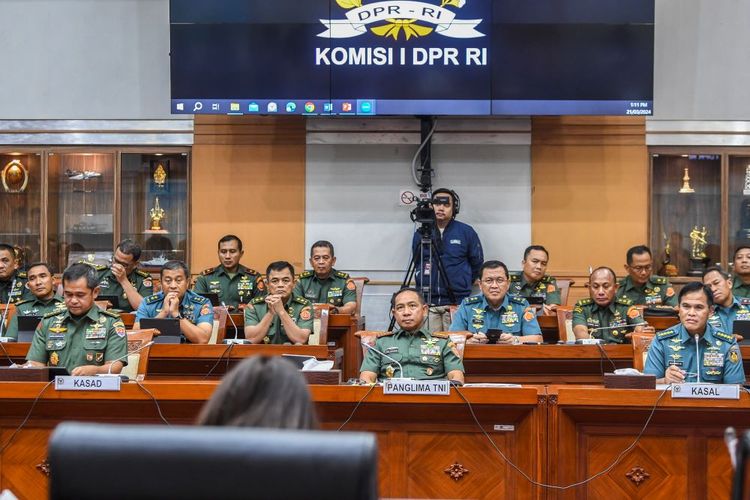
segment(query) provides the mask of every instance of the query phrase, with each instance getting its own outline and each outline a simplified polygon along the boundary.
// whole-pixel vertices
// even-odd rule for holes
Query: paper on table
[[[333,367],[334,361],[330,360],[319,361],[315,358],[311,358],[304,361],[301,370],[304,371],[330,371]]]

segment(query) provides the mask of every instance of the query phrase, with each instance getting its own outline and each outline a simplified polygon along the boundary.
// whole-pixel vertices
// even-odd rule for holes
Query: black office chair
[[[61,423],[52,435],[49,443],[50,481],[50,498],[79,500],[109,498],[150,499],[180,498],[185,500],[214,498],[231,499],[377,499],[377,446],[373,435],[361,433],[343,433],[222,427],[144,426]]]
[[[748,457],[750,454],[750,431],[743,433],[737,440],[733,429],[729,427],[725,433],[725,441],[729,449],[730,456],[734,453],[733,465],[735,469],[734,474],[731,500],[745,500],[750,498],[750,491],[746,491],[745,484],[745,477],[747,473],[747,469],[750,464]]]

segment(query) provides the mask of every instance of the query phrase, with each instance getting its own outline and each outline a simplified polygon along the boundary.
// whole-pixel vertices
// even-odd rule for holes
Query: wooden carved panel
[[[9,447],[3,454],[0,470],[0,489],[9,489],[20,498],[48,498],[48,477],[37,468],[37,464],[43,464],[47,457],[47,444],[51,430],[47,429],[39,429],[25,428],[18,433]],[[15,428],[4,428],[1,435],[2,444],[7,442]]]
[[[731,493],[733,472],[729,455],[724,439],[719,437],[707,439],[706,447],[707,451],[707,464],[706,479],[708,493],[706,498],[729,498]]]
[[[687,498],[688,465],[687,439],[683,437],[651,436],[644,436],[632,451],[625,456],[609,473],[589,483],[588,490],[588,498],[620,498],[641,499],[668,498],[672,500],[679,498]],[[611,464],[620,452],[626,449],[633,441],[635,434],[627,436],[597,435],[587,435],[584,456],[589,456],[586,465],[587,477],[599,472]]]
[[[412,498],[510,498],[514,496],[506,475],[510,471],[483,435],[471,433],[459,434],[431,433],[410,433],[408,439],[407,479],[408,485],[407,497]],[[495,433],[491,435],[501,450],[508,450],[513,437],[505,434]],[[445,469],[454,464],[460,464],[463,470],[470,470],[457,482],[450,474],[446,474]]]

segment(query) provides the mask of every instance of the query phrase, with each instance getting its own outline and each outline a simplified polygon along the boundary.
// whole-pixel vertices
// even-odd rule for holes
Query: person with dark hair
[[[750,298],[750,246],[742,245],[735,250],[733,261],[733,268],[734,274],[732,288],[733,296],[741,298]]]
[[[315,412],[306,381],[292,363],[282,357],[254,356],[242,361],[225,376],[210,398],[203,407],[197,419],[197,425],[217,426],[256,427],[282,429],[314,429],[318,427]]]
[[[68,267],[64,272],[62,278],[66,310],[49,312],[45,315],[37,328],[27,355],[27,366],[38,367],[47,365],[65,367],[74,376],[88,376],[107,373],[119,373],[127,363],[127,343],[125,326],[118,314],[100,309],[94,304],[99,291],[96,272],[89,264],[77,263]]]
[[[379,379],[387,378],[442,379],[447,378],[460,383],[464,383],[464,367],[453,342],[447,338],[433,336],[425,323],[428,312],[428,307],[421,293],[416,288],[403,288],[392,296],[392,313],[395,317],[398,329],[380,336],[375,343],[375,349],[368,349],[360,369],[360,380],[365,383],[374,383]],[[381,355],[377,351],[388,356]]]
[[[0,243],[0,303],[4,304],[8,303],[16,303],[19,301],[32,298],[30,291],[26,287],[27,273],[18,269],[18,262],[14,247],[8,244]]]
[[[508,294],[510,284],[508,270],[505,264],[496,260],[484,262],[480,269],[480,284],[481,294],[464,299],[455,313],[450,327],[451,331],[469,331],[475,335],[466,342],[475,343],[488,343],[486,332],[491,329],[498,329],[502,331],[498,342],[517,344],[523,341],[540,343],[543,339],[534,308],[530,306],[525,298]]]
[[[640,245],[631,248],[627,251],[626,258],[627,263],[624,267],[629,275],[618,283],[617,297],[630,299],[634,304],[650,306],[669,306],[674,307],[678,304],[674,289],[666,277],[657,276],[653,274],[653,260],[651,250],[646,246]]]
[[[521,272],[511,273],[509,293],[514,296],[519,296],[525,298],[530,302],[536,299],[542,301],[542,312],[546,315],[553,315],[561,301],[561,295],[555,278],[546,273],[549,257],[548,251],[542,245],[531,245],[525,249],[522,264],[523,268]]]
[[[656,334],[649,348],[644,373],[656,375],[657,383],[666,384],[693,382],[737,384],[744,383],[745,377],[742,359],[739,347],[733,335],[715,327],[707,322],[713,311],[713,294],[709,288],[698,282],[690,282],[681,289],[678,298],[679,324]]]
[[[450,323],[450,306],[459,303],[471,294],[473,284],[477,280],[483,260],[483,252],[480,240],[475,230],[467,224],[455,219],[460,210],[460,201],[456,192],[445,187],[433,191],[432,205],[435,217],[435,224],[431,237],[433,244],[431,249],[427,244],[420,252],[421,233],[415,230],[412,243],[412,251],[416,265],[415,282],[418,289],[430,288],[431,301],[428,322],[430,330],[434,332],[448,330]],[[444,273],[440,271],[439,263],[441,261]]]
[[[734,296],[732,287],[733,281],[732,277],[718,266],[707,268],[703,275],[703,283],[712,292],[712,296],[715,307],[713,313],[708,320],[711,325],[724,332],[733,333],[734,329],[733,326],[735,320],[746,321],[750,320],[750,308],[738,298]]]
[[[268,265],[266,272],[266,280],[268,287],[268,295],[264,297],[256,297],[244,309],[245,338],[254,343],[277,344],[306,344],[313,327],[313,307],[311,302],[303,297],[294,297],[292,293],[294,282],[294,267],[286,261],[277,261]]]
[[[165,263],[161,270],[161,278],[162,292],[146,297],[136,311],[134,329],[138,329],[143,318],[175,318],[179,319],[181,333],[186,341],[197,344],[205,344],[209,342],[212,333],[214,316],[212,307],[209,300],[188,289],[190,278],[189,268],[183,261],[172,260]]]
[[[30,264],[27,272],[28,280],[26,285],[34,298],[20,301],[16,303],[16,311],[10,320],[8,326],[5,336],[18,339],[18,317],[33,316],[43,316],[52,312],[60,312],[65,310],[66,308],[63,298],[55,293],[54,284],[54,274],[49,264],[41,262]]]
[[[147,272],[137,268],[141,253],[141,248],[131,240],[125,239],[116,246],[112,259],[112,263],[110,267],[99,265],[93,265],[98,273],[99,285],[102,295],[118,296],[118,301],[112,305],[113,308],[126,312],[130,312],[137,309],[144,297],[153,294],[153,284],[151,275]]]
[[[640,312],[629,298],[616,296],[618,288],[615,272],[607,267],[597,267],[589,276],[589,298],[579,300],[573,310],[572,321],[573,333],[577,339],[597,338],[606,342],[617,343],[624,343],[629,342],[633,332],[642,332],[644,320]]]
[[[227,305],[230,310],[242,309],[254,298],[261,296],[265,293],[265,285],[261,276],[258,272],[239,264],[244,253],[242,241],[236,235],[230,234],[222,237],[218,243],[219,266],[205,269],[197,279],[192,290],[199,294],[214,293],[218,294],[219,300]]]
[[[294,297],[303,297],[314,303],[330,304],[334,306],[335,312],[342,314],[351,314],[355,312],[357,307],[356,296],[356,286],[347,273],[338,271],[333,267],[336,262],[333,245],[329,241],[321,240],[312,244],[309,261],[313,270],[303,272],[299,277],[293,291]]]

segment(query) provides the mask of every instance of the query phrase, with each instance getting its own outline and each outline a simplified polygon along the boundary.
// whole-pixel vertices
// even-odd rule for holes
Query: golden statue
[[[151,209],[149,213],[151,220],[151,225],[150,230],[154,231],[158,231],[162,230],[161,222],[165,217],[165,212],[160,206],[158,197],[156,197],[155,202],[155,206]]]
[[[167,176],[166,170],[165,170],[163,164],[159,163],[153,174],[153,179],[155,183],[158,188],[164,188],[166,182]]]
[[[707,237],[707,231],[705,225],[700,230],[696,225],[691,231],[689,235],[691,242],[691,259],[698,260],[703,260],[707,258],[705,251],[707,244],[706,235]]]

